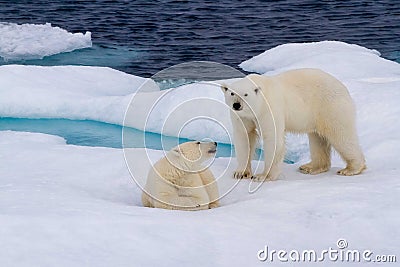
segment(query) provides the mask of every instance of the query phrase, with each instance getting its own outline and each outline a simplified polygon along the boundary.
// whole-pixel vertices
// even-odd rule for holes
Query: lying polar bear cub
[[[202,210],[211,208],[215,208],[219,206],[219,196],[217,184],[213,175],[210,170],[202,166],[205,161],[212,158],[216,152],[217,143],[211,142],[198,142],[194,141],[181,144],[170,151],[150,169],[142,197],[142,202],[145,207],[151,207],[168,209],[189,210]]]
[[[259,181],[276,179],[280,173],[280,165],[283,160],[285,152],[285,132],[302,133],[308,133],[311,155],[311,162],[300,167],[301,172],[309,174],[316,174],[328,171],[331,165],[331,146],[336,150],[347,164],[346,168],[338,171],[339,175],[355,175],[360,173],[366,168],[364,156],[359,145],[355,123],[355,109],[351,98],[345,86],[338,80],[332,76],[318,69],[299,69],[285,72],[275,76],[267,76],[252,74],[229,85],[222,85],[226,103],[231,109],[231,119],[233,127],[233,137],[238,163],[238,169],[234,174],[234,178],[252,178]],[[264,171],[253,176],[251,170],[251,157],[253,153],[257,136],[263,140],[264,158]]]

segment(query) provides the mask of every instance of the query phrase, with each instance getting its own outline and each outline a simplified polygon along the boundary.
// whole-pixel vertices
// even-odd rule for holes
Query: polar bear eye
[[[232,91],[231,96],[234,96],[234,93]]]
[[[247,93],[243,95],[246,97],[249,95]]]

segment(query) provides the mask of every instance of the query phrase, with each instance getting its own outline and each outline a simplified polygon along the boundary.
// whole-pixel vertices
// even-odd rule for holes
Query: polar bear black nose
[[[241,104],[239,102],[235,102],[234,104],[233,102],[233,109],[236,110],[240,110],[241,108]]]

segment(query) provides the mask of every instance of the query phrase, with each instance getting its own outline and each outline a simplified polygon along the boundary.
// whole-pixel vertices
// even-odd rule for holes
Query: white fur
[[[280,165],[283,160],[285,152],[285,132],[302,133],[308,133],[311,153],[311,162],[300,167],[301,172],[311,174],[326,172],[331,166],[330,157],[332,145],[347,164],[346,168],[337,172],[342,175],[353,175],[361,173],[366,167],[365,160],[358,141],[355,124],[355,109],[351,98],[345,86],[334,77],[318,69],[299,69],[290,71],[274,76],[265,76],[252,74],[228,86],[222,85],[226,103],[232,108],[231,116],[234,132],[234,142],[238,163],[238,169],[234,174],[234,178],[247,178],[251,177],[259,181],[276,179],[280,173]],[[250,164],[257,136],[263,140],[264,157],[264,172],[252,176]],[[240,103],[240,110],[234,110],[234,103]]]
[[[201,210],[218,207],[219,205],[219,196],[217,184],[211,171],[203,167],[202,163],[214,156],[216,148],[216,144],[211,142],[188,142],[180,145],[171,150],[165,157],[156,162],[149,172],[146,185],[142,197],[142,202],[145,207],[151,207],[168,209],[191,210]]]

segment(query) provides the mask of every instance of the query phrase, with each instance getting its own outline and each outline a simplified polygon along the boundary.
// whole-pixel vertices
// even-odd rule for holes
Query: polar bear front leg
[[[194,192],[189,189],[184,189],[185,192],[184,195],[180,195],[176,192],[177,193],[165,192],[161,192],[160,199],[155,201],[154,206],[156,208],[168,209],[173,210],[186,210],[191,211],[204,210],[209,208],[208,202],[209,204],[208,196],[205,190],[198,190]],[[198,192],[202,192],[199,195]]]
[[[259,182],[276,180],[280,174],[280,166],[283,160],[285,152],[285,135],[283,121],[278,118],[275,118],[275,121],[272,117],[269,119],[260,120],[260,125],[262,125],[260,128],[261,136],[263,139],[264,161],[264,171],[261,173],[253,175],[252,179]]]
[[[188,193],[188,195],[180,195],[176,200],[176,204],[177,202],[178,209],[190,211],[204,210],[209,209],[209,205],[210,201],[207,192],[204,188],[200,187],[200,188],[189,189],[185,189],[186,193]]]
[[[263,150],[264,148],[264,171],[261,173],[253,175],[251,179],[258,182],[268,181],[272,181],[277,179],[280,173],[280,166],[282,163],[284,155],[284,141],[277,140],[275,148],[275,140],[270,139],[266,140],[264,139],[263,143],[264,143]],[[285,138],[280,138],[283,140]]]
[[[252,148],[254,151],[254,146],[256,138],[253,136],[252,131],[247,129],[244,123],[239,119],[232,119],[232,123],[234,131],[233,135],[233,139],[234,143],[236,156],[238,164],[237,168],[233,175],[235,179],[249,178],[252,176],[251,169],[251,162]]]

